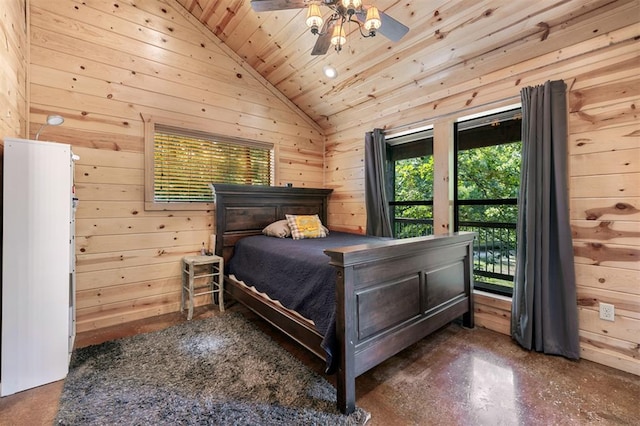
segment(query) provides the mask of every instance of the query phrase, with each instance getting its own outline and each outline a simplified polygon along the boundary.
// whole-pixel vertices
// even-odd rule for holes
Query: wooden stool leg
[[[186,287],[185,289],[186,284],[185,267],[186,265],[184,261],[181,261],[181,296],[180,313],[184,312],[185,302],[185,293]]]
[[[187,319],[190,320],[192,319],[194,307],[194,300],[193,296],[194,292],[194,271],[195,267],[193,264],[189,264],[189,306],[188,315]]]
[[[210,282],[211,300],[211,304],[215,304],[216,285],[215,282],[215,265],[211,263],[210,267],[211,273]]]

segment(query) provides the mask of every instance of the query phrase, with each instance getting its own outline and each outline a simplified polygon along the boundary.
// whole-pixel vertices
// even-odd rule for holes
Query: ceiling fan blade
[[[304,8],[308,6],[309,0],[252,0],[251,3],[252,9],[257,12],[270,11],[291,9]]]
[[[376,32],[383,35],[392,41],[395,42],[399,41],[409,30],[409,28],[382,11],[379,11],[381,22],[381,26]],[[360,11],[356,13],[357,19],[363,23],[366,21],[366,11]]]
[[[377,31],[392,41],[396,42],[403,38],[403,37],[409,30],[409,28],[385,13],[380,11],[381,26]]]
[[[324,25],[322,29],[321,33],[318,37],[314,46],[312,50],[311,55],[322,55],[326,54],[328,50],[331,45],[331,38],[333,30],[334,25],[336,24],[336,20],[327,20]]]

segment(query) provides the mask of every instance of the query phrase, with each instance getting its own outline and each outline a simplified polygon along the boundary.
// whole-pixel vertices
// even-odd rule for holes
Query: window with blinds
[[[273,146],[256,142],[223,138],[203,132],[156,124],[154,129],[153,174],[154,179],[153,190],[153,202],[212,202],[212,192],[209,184],[213,182],[252,185],[271,185],[273,173]]]

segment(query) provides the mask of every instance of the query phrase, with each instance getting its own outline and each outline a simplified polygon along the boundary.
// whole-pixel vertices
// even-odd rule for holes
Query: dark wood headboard
[[[241,238],[260,234],[264,227],[280,219],[285,219],[285,214],[318,214],[323,223],[327,224],[327,209],[328,197],[333,189],[324,189],[289,187],[281,187],[223,184],[212,184],[215,200],[215,210],[216,242],[215,253],[224,257],[225,263],[232,257],[234,244]]]

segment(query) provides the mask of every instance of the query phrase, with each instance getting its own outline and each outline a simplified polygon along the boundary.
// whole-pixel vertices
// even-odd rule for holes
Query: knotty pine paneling
[[[406,85],[399,90],[393,90],[393,97],[404,97],[403,102],[407,103],[412,102],[414,106],[427,107],[422,99],[414,95],[416,90],[422,89],[429,102],[437,101],[438,108],[442,107],[443,98],[436,93],[450,90],[449,95],[457,93],[465,86],[464,92],[468,94],[464,105],[457,107],[461,109],[473,104],[481,105],[484,101],[483,91],[475,91],[482,87],[486,93],[486,76],[497,77],[500,73],[503,79],[508,77],[506,72],[516,71],[511,76],[517,75],[525,85],[536,84],[528,81],[528,71],[534,70],[541,64],[555,63],[554,69],[548,69],[547,79],[562,78],[556,73],[566,74],[563,70],[563,61],[580,51],[572,50],[574,43],[579,44],[585,33],[607,35],[599,39],[595,38],[590,41],[601,46],[611,43],[611,30],[633,24],[628,15],[638,6],[619,2],[617,6],[612,3],[594,13],[581,16],[570,25],[556,21],[550,35],[547,39],[542,30],[537,34],[522,34],[520,41],[496,48],[484,54],[461,61],[454,66],[433,74],[428,55],[423,60],[430,65],[423,67],[430,72],[416,80],[416,85]],[[517,31],[522,29],[518,23],[517,28],[509,27],[507,21],[500,20],[504,25],[502,31]],[[472,33],[467,26],[462,26],[453,31],[468,35]],[[473,21],[480,31],[484,31],[482,19]],[[512,3],[518,11],[513,13],[512,17],[522,11],[520,3]],[[468,46],[473,49],[476,45],[477,39],[468,40]],[[480,75],[475,80],[465,79],[465,75],[474,75]],[[455,52],[449,52],[455,55],[462,46],[455,46]],[[447,57],[447,52],[441,51],[439,56]],[[493,97],[487,101],[494,101],[499,98]],[[532,40],[538,40],[538,43],[528,43]],[[567,3],[567,8],[576,7]],[[547,62],[539,62],[543,57]],[[544,19],[535,22],[545,23]],[[446,34],[448,39],[452,34]],[[552,43],[557,47],[551,48]],[[506,5],[502,5],[503,12]]]
[[[510,335],[511,313],[511,299],[507,297],[481,292],[474,293],[474,316],[476,326],[486,328],[504,334]]]
[[[181,282],[179,278],[172,277],[167,279],[156,279],[151,281],[137,282],[129,284],[122,284],[118,286],[107,286],[79,291],[76,300],[78,309],[83,309],[88,310],[95,307],[106,306],[131,299],[139,299],[153,296],[159,294],[174,292],[175,288],[180,286]]]
[[[640,145],[640,133],[635,124],[592,131],[587,133],[571,133],[569,140],[569,153],[572,155],[596,153],[607,151],[638,148]]]
[[[77,235],[76,240],[77,252],[83,254],[93,254],[105,252],[113,252],[125,248],[133,250],[156,248],[160,247],[183,246],[187,252],[194,252],[199,251],[202,242],[207,242],[210,229],[204,229],[191,231],[157,232],[153,232],[141,234],[123,234],[88,236],[83,236]]]
[[[82,275],[78,274],[78,278],[83,277],[82,282],[78,284],[78,294],[82,293],[87,290],[92,290],[107,287],[114,287],[114,283],[118,283],[117,288],[124,284],[141,283],[148,286],[147,282],[156,280],[176,277],[174,282],[179,283],[179,276],[180,266],[179,262],[166,262],[166,263],[116,269],[87,272],[82,273]],[[124,291],[121,296],[123,300],[127,300],[131,298]],[[91,305],[100,305],[98,302]]]
[[[348,164],[360,164],[364,157],[364,133],[376,128],[405,130],[439,122],[446,117],[457,117],[519,102],[519,94],[522,87],[541,84],[550,79],[564,79],[569,86],[569,165],[570,216],[573,234],[582,354],[585,358],[640,375],[640,331],[638,296],[640,289],[640,212],[640,150],[640,123],[637,107],[640,103],[640,81],[637,77],[640,56],[637,39],[640,27],[623,23],[606,34],[595,34],[592,39],[567,46],[563,49],[520,62],[507,55],[501,57],[502,68],[489,72],[479,79],[460,80],[430,92],[418,81],[411,95],[400,90],[390,99],[379,99],[373,106],[347,109],[327,120],[333,125],[325,130],[328,136],[325,159],[326,185],[335,189],[329,207],[329,226],[357,231],[365,230],[366,214],[361,207],[365,200],[352,194],[364,194],[363,178],[352,176],[342,170]],[[510,302],[484,295],[476,298],[476,324],[503,333],[510,334]],[[597,309],[598,302],[613,303],[616,307],[616,322],[599,320]],[[434,144],[451,144],[448,137],[436,137]],[[440,197],[434,204],[448,205],[450,200]],[[347,214],[343,198],[347,198],[353,214]],[[451,74],[460,79],[460,72]]]
[[[117,222],[113,222],[108,218],[84,219],[77,219],[76,223],[78,227],[82,229],[85,236],[107,235],[120,234],[135,234],[162,231],[165,232],[175,232],[187,230],[192,230],[213,229],[213,218],[208,215],[204,216],[184,217],[164,216],[166,217],[141,217],[123,218]]]
[[[142,215],[144,211],[144,203],[142,200],[124,201],[106,201],[102,200],[94,201],[90,201],[84,200],[77,209],[76,216],[77,219],[87,218],[120,217],[130,215]],[[169,213],[173,217],[191,217],[192,211],[174,211]]]
[[[139,266],[167,263],[178,263],[183,256],[187,254],[192,254],[193,248],[177,247],[170,248],[156,248],[133,250],[128,248],[120,251],[91,254],[80,254],[76,256],[77,258],[76,266],[78,273],[91,272]]]
[[[640,185],[637,184],[640,180],[640,173],[629,173],[625,174],[592,175],[582,176],[571,176],[569,179],[569,187],[572,198],[582,199],[583,198],[607,198],[608,196],[619,197],[621,194],[624,198],[629,197],[640,198]],[[607,207],[611,205],[608,203],[600,207]],[[593,166],[597,169],[597,165]]]
[[[617,198],[573,198],[570,205],[571,219],[602,220],[611,220],[609,219],[624,217],[624,220],[629,221],[640,222],[640,198],[636,197],[619,197]]]
[[[625,245],[599,241],[587,242],[574,240],[573,249],[574,247],[574,256],[576,264],[598,265],[625,269],[640,270],[640,252],[637,245]]]
[[[636,295],[640,295],[640,269],[638,270],[610,267],[605,266],[601,264],[594,264],[576,263],[575,267],[576,281],[579,287],[586,291],[588,287],[613,291],[623,294]]]
[[[46,128],[46,138],[70,144],[80,157],[75,170],[76,193],[79,199],[76,233],[78,331],[94,329],[179,310],[180,296],[180,260],[184,255],[196,253],[214,230],[213,209],[188,211],[144,211],[144,147],[142,115],[171,118],[209,128],[212,133],[272,143],[276,150],[276,184],[291,182],[295,186],[322,187],[324,180],[324,138],[321,129],[234,54],[175,1],[165,0],[113,1],[31,0],[31,60],[21,59],[15,64],[31,71],[30,117],[32,132],[51,113],[60,113],[65,119],[63,126]],[[206,298],[199,298],[198,303],[210,303]]]
[[[617,147],[610,151],[579,154],[572,155],[572,176],[588,176],[593,174],[592,166],[595,162],[599,162],[599,174],[619,174],[640,173],[640,146],[627,148]]]
[[[179,311],[180,307],[180,296],[178,292],[172,292],[156,295],[132,299],[124,301],[95,306],[78,310],[76,314],[81,314],[84,320],[77,322],[77,332],[82,332],[116,325],[132,321],[137,319],[151,317]]]
[[[180,258],[197,251],[213,230],[213,211],[145,211],[143,199],[143,153],[108,150],[74,146],[74,152],[81,157],[76,164],[76,193],[80,201],[76,214],[77,308],[78,330],[88,330],[177,310],[180,291]]]
[[[636,222],[624,221],[620,218],[621,220],[602,221],[596,220],[571,220],[572,235],[573,241],[604,241],[612,243],[635,245],[640,245],[640,225]]]
[[[413,86],[394,91],[392,97],[381,99],[371,93],[376,102],[366,104],[361,108],[352,108],[341,113],[336,117],[328,117],[333,126],[325,131],[328,136],[339,132],[341,141],[359,135],[361,126],[371,122],[390,128],[416,123],[424,125],[426,120],[478,107],[485,109],[495,107],[500,100],[507,99],[518,102],[518,93],[522,87],[539,84],[545,80],[568,79],[568,76],[580,74],[585,67],[591,68],[598,65],[606,68],[613,63],[620,63],[627,67],[630,57],[638,61],[637,36],[637,26],[627,26],[584,42],[517,63],[507,56],[502,58],[503,68],[488,72],[481,77],[458,81],[468,68],[474,67],[470,64],[461,64],[425,84],[418,82]],[[597,123],[589,122],[591,129],[609,127],[609,124],[619,125],[625,119],[619,116],[635,114],[635,110],[627,104],[619,110],[602,112],[606,121]],[[448,74],[458,80],[452,81],[447,78]],[[619,123],[608,123],[614,119]],[[541,74],[541,67],[546,71]]]
[[[26,16],[26,5],[24,1],[2,1],[0,7],[0,144],[5,137],[13,137],[24,138],[27,134],[28,113],[27,108],[28,50],[29,45],[27,33]]]
[[[581,350],[585,358],[598,362],[598,359],[606,360],[606,358],[618,354],[623,354],[626,356],[619,360],[627,365],[626,371],[637,369],[632,360],[637,357],[637,345],[631,343],[627,340],[623,340],[608,336],[606,336],[601,333],[595,333],[581,329],[580,334]],[[589,355],[584,355],[586,353]]]
[[[598,303],[602,301],[615,305],[617,314],[621,316],[640,320],[640,296],[632,293],[606,289],[606,290],[580,286],[578,293],[578,305],[583,308],[591,309],[598,312]]]

